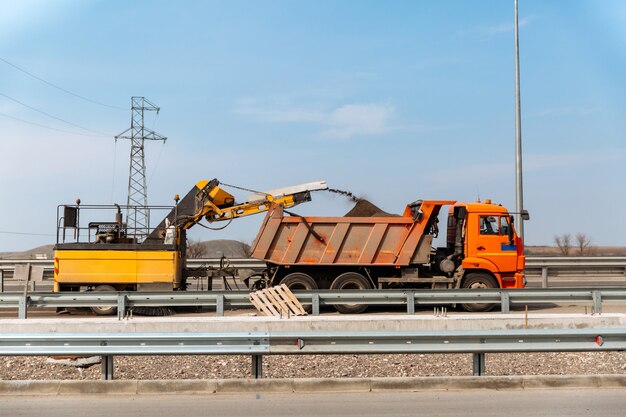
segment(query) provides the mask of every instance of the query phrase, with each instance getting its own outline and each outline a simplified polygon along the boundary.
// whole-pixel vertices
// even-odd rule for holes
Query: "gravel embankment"
[[[429,376],[466,376],[472,374],[472,356],[468,354],[398,354],[394,355],[348,355],[264,356],[263,376],[267,378],[296,377],[319,377],[328,378],[351,377],[406,377]],[[213,379],[250,377],[251,356],[121,356],[115,358],[115,379]],[[487,373],[494,376],[505,375],[556,375],[579,374],[626,374],[626,352],[588,352],[574,353],[486,354]],[[64,365],[46,363],[46,357],[2,357],[0,361],[0,380],[60,380],[101,379],[100,366],[96,365],[86,369],[79,369]]]

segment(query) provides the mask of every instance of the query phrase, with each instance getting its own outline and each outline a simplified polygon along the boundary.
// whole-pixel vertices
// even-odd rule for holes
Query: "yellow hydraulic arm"
[[[310,191],[320,190],[328,188],[325,181],[320,181],[252,194],[244,203],[236,203],[234,196],[222,189],[217,178],[209,181],[205,180],[200,181],[181,199],[176,195],[177,204],[167,217],[150,233],[144,243],[149,243],[163,240],[166,230],[172,226],[181,231],[186,230],[199,223],[203,218],[210,222],[222,221],[264,212],[268,210],[272,204],[281,204],[286,208],[294,206],[302,202],[311,200]]]
[[[236,204],[232,195],[219,187],[219,182],[212,183],[204,180],[197,183],[196,187],[202,191],[197,197],[202,204],[193,215],[182,224],[183,228],[187,229],[204,218],[209,222],[229,220],[236,218],[264,212],[268,210],[272,204],[281,204],[286,208],[292,207],[304,201],[310,201],[310,191],[318,190],[327,188],[326,183],[322,181],[294,186],[262,193],[255,193],[245,202]]]

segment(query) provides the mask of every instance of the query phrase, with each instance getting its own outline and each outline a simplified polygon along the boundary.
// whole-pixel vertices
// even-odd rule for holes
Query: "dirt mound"
[[[188,252],[188,256],[191,258],[220,258],[222,255],[232,259],[239,258],[248,258],[250,255],[250,246],[242,242],[234,240],[223,240],[213,240],[198,242],[190,242],[190,246],[194,248]]]
[[[223,255],[229,258],[248,258],[250,255],[250,246],[246,243],[234,240],[227,240],[214,240],[198,242],[193,241],[189,242],[193,249],[189,251],[188,256],[191,258],[219,258]],[[54,253],[53,249],[54,245],[47,245],[21,252],[4,252],[0,253],[0,259],[15,259],[19,260],[36,259],[42,258],[41,255],[46,255],[46,259],[50,260],[54,258]]]
[[[350,211],[343,216],[346,217],[397,217],[397,215],[388,213],[384,211],[369,201],[364,199],[360,199]]]
[[[37,259],[54,259],[54,253],[53,249],[54,245],[45,245],[25,251],[19,252],[0,252],[0,259],[24,260]]]

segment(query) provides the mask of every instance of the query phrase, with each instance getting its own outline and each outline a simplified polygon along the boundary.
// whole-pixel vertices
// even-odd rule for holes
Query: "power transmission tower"
[[[167,138],[144,126],[144,111],[154,111],[159,112],[160,108],[152,103],[144,97],[131,97],[131,127],[115,137],[115,140],[122,139],[127,139],[131,140],[130,163],[127,204],[128,207],[126,216],[129,229],[134,231],[135,237],[138,242],[142,241],[147,235],[149,231],[149,213],[147,207],[147,190],[145,170],[144,143],[145,140],[161,140],[165,142]],[[123,136],[130,131],[130,135]]]

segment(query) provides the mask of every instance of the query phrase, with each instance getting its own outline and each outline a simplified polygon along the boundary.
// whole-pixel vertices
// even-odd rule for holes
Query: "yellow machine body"
[[[180,259],[179,252],[174,250],[104,250],[56,250],[55,255],[55,268],[54,283],[55,291],[59,291],[59,287],[89,285],[107,285],[132,288],[139,284],[169,283],[175,290],[180,282]]]
[[[236,218],[267,211],[272,204],[281,204],[286,208],[311,200],[310,191],[328,188],[323,181],[280,189],[275,193],[258,193],[255,197],[239,204],[235,203],[235,197],[220,187],[217,179],[199,181],[182,199],[176,198],[176,204],[158,226],[150,228],[146,237],[145,230],[133,229],[123,222],[122,209],[133,210],[137,207],[103,206],[82,206],[78,203],[74,206],[59,206],[57,217],[58,231],[55,249],[55,291],[69,291],[109,286],[116,290],[132,291],[150,288],[184,290],[186,286],[185,280],[190,276],[199,277],[197,268],[186,268],[186,231],[204,219],[209,222],[229,221]],[[84,220],[90,211],[111,209],[116,211],[115,222]],[[73,238],[74,242],[66,243],[66,237]],[[151,214],[150,207],[143,207],[147,212]]]

